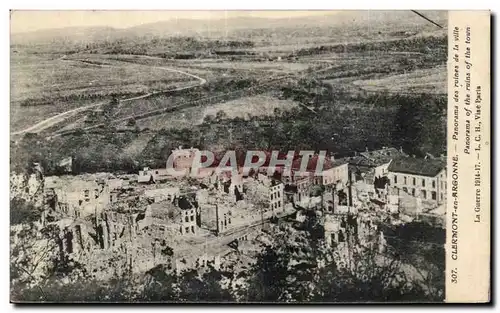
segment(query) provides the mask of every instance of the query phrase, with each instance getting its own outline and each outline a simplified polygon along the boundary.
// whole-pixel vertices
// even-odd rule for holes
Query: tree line
[[[303,48],[293,53],[292,55],[304,56],[335,52],[333,53],[348,53],[374,51],[395,51],[416,52],[427,53],[432,50],[436,50],[438,53],[446,55],[447,47],[447,36],[442,36],[438,37],[434,36],[421,36],[423,37],[407,38],[394,40],[354,43],[330,45],[324,45],[308,48]]]
[[[372,150],[386,146],[394,146],[417,156],[424,156],[428,153],[438,156],[446,150],[446,97],[424,94],[412,94],[402,95],[385,93],[350,96],[329,92],[325,89],[320,93],[291,89],[283,92],[282,97],[293,99],[302,105],[288,109],[276,109],[267,116],[250,116],[243,118],[229,118],[223,114],[215,117],[207,117],[203,123],[190,128],[176,129],[167,128],[156,132],[141,153],[132,156],[122,151],[144,132],[151,132],[147,129],[141,130],[134,126],[134,129],[117,132],[109,125],[95,132],[76,132],[70,135],[46,139],[43,135],[27,134],[18,142],[11,142],[11,170],[18,172],[25,172],[33,162],[41,163],[47,174],[58,174],[58,162],[68,157],[73,157],[73,173],[112,172],[124,172],[135,173],[144,166],[163,167],[171,150],[179,146],[191,146],[209,150],[239,148],[289,151],[298,149],[325,150],[340,156],[352,154],[356,151]]]
[[[38,284],[19,283],[13,286],[12,297],[14,301],[71,302],[161,302],[216,303],[233,302],[246,303],[295,302],[299,303],[352,302],[398,302],[402,301],[423,302],[437,302],[443,300],[443,286],[433,285],[429,288],[421,278],[408,276],[404,270],[405,261],[392,252],[382,256],[374,249],[369,247],[352,249],[350,254],[342,254],[341,249],[325,247],[323,232],[316,232],[319,220],[314,214],[307,214],[306,221],[301,229],[285,224],[273,225],[271,240],[260,243],[261,250],[254,257],[255,261],[247,265],[239,262],[229,264],[221,268],[209,267],[185,270],[177,274],[164,264],[160,264],[141,275],[126,275],[105,281],[89,278],[82,264],[63,258],[54,263],[44,280]],[[73,277],[69,283],[61,283],[61,277]],[[45,232],[48,237],[51,232]]]

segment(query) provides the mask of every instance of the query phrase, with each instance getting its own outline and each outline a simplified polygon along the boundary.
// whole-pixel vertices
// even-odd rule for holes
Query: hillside
[[[381,32],[389,34],[395,29],[399,31],[413,31],[432,30],[436,28],[411,11],[330,11],[321,16],[311,16],[287,18],[238,17],[208,19],[200,19],[176,18],[174,13],[168,14],[168,20],[152,23],[147,23],[127,28],[95,26],[87,27],[75,27],[52,29],[43,29],[33,32],[13,33],[11,37],[11,44],[20,45],[47,44],[57,42],[88,42],[111,41],[119,39],[132,39],[145,36],[150,37],[191,36],[234,38],[245,37],[250,35],[255,38],[266,37],[277,39],[281,33],[303,38],[306,34],[318,36],[318,28],[322,28],[326,35],[330,35],[328,28],[334,28],[338,32],[341,28],[343,33],[354,35],[362,29],[365,33],[374,34]],[[425,11],[426,16],[442,25],[447,25],[446,11]],[[233,12],[227,12],[231,16]]]

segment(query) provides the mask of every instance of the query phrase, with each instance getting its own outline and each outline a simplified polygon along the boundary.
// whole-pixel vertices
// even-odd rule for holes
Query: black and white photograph
[[[422,10],[250,11],[10,11],[10,300],[14,303],[439,303],[445,302],[448,176],[448,12]]]

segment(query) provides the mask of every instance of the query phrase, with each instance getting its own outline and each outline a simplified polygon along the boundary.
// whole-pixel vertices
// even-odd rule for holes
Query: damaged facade
[[[407,157],[409,158],[400,158],[393,161],[389,167],[389,178],[392,186],[402,190],[404,192],[419,198],[423,201],[433,203],[440,205],[446,201],[446,192],[447,188],[446,177],[446,163],[439,159],[422,159]]]

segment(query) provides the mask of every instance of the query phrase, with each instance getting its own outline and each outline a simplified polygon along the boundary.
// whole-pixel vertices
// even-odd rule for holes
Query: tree
[[[107,104],[103,105],[103,113],[105,118],[107,119],[111,117],[116,109],[119,105],[120,101],[115,97],[112,97],[111,101]]]
[[[414,301],[425,300],[425,295],[420,287],[407,278],[403,270],[401,261],[397,258],[390,256],[379,254],[376,248],[368,247],[368,248],[357,245],[352,245],[347,251],[338,250],[334,258],[334,262],[321,269],[317,286],[314,296],[314,301],[325,302],[381,302],[411,300]]]
[[[74,303],[83,302],[87,303],[120,302],[134,302],[138,301],[137,294],[134,288],[134,284],[139,282],[133,282],[121,279],[119,280],[115,279],[105,282],[95,280],[85,279],[74,280],[68,283],[62,283],[60,279],[52,277],[44,282],[34,287],[29,286],[25,288],[12,290],[11,299],[15,302],[38,302],[61,303]]]
[[[127,122],[127,126],[131,127],[135,127],[136,125],[136,120],[134,118],[130,118]]]
[[[406,96],[398,98],[399,106],[395,121],[395,128],[393,133],[394,143],[395,146],[401,146],[404,150],[416,155],[424,155],[428,152],[438,154],[445,150],[446,144],[446,112],[445,105],[447,100],[443,97],[438,97],[427,95],[417,95],[415,96]]]
[[[216,113],[215,120],[219,122],[222,121],[222,120],[227,118],[227,113],[225,111],[221,110],[220,110]]]
[[[167,268],[163,265],[158,265],[147,272],[144,281],[143,285],[143,289],[138,296],[137,300],[143,301],[147,301],[164,302],[176,301],[179,293],[178,289],[176,285],[177,279],[170,269]]]
[[[391,254],[381,254],[377,249],[376,245],[364,247],[352,241],[351,246],[340,245],[335,248],[327,248],[322,240],[315,240],[308,231],[298,231],[288,227],[273,229],[273,239],[271,244],[265,246],[256,263],[248,273],[247,279],[248,283],[242,298],[246,301],[259,302],[311,302],[406,301],[425,301],[433,298],[422,287],[422,281],[413,278],[409,279],[405,273],[401,259]]]
[[[312,292],[314,288],[313,279],[316,275],[317,270],[324,257],[322,246],[312,244],[309,236],[307,232],[294,230],[293,228],[285,226],[274,227],[273,234],[273,239],[271,244],[265,246],[262,252],[258,257],[256,263],[249,272],[247,288],[243,297],[244,301],[259,302],[306,302],[311,300]]]
[[[176,275],[171,269],[167,268],[163,265],[159,265],[147,272],[145,280],[139,284],[144,285],[143,291],[135,297],[136,300],[141,301],[168,302],[230,302],[235,300],[229,289],[222,287],[221,282],[228,278],[232,277],[231,273],[218,270],[212,267],[205,269],[202,268],[198,270],[193,269],[184,271],[180,275]]]
[[[24,199],[16,197],[10,200],[10,225],[24,224],[28,224],[30,225],[35,222],[40,220],[41,215],[41,211],[35,207],[32,203],[29,202]]]
[[[312,188],[310,195],[313,197],[317,197],[323,195],[325,191],[325,186],[323,185],[314,185]]]
[[[215,119],[216,118],[212,115],[209,114],[205,116],[203,120],[203,122],[208,124],[212,123]]]
[[[59,231],[58,225],[50,224],[44,228],[40,228],[35,224],[20,224],[21,227],[15,230],[11,230],[11,238],[10,265],[12,289],[19,292],[32,285],[36,285],[43,297],[44,292],[40,285],[49,277],[54,274],[54,261],[60,257],[60,243],[58,239]]]
[[[273,114],[274,116],[278,118],[279,117],[280,117],[282,113],[280,109],[281,108],[276,107],[275,109],[274,107]]]
[[[213,302],[217,303],[222,302],[230,302],[235,300],[228,289],[222,288],[221,283],[225,278],[230,278],[232,274],[228,272],[224,272],[211,267],[210,266],[205,273],[201,274],[196,270],[187,271],[182,274],[179,280],[179,301],[192,302]]]

